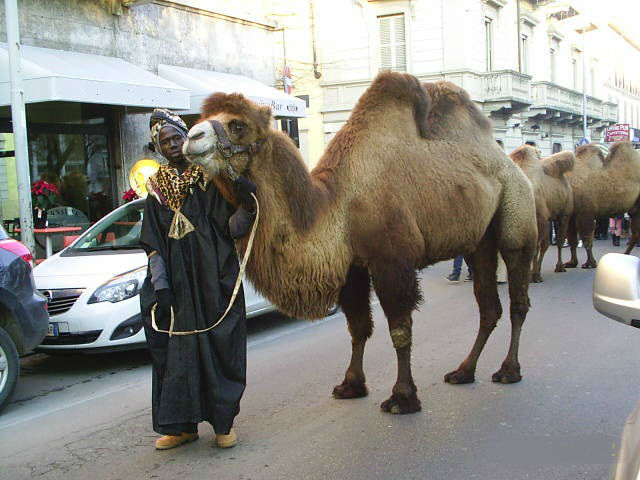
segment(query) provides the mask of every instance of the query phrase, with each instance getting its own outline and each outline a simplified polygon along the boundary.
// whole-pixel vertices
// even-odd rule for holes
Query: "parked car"
[[[144,209],[144,200],[136,200],[118,208],[102,219],[81,235],[66,248],[43,262],[33,270],[37,288],[47,297],[50,317],[49,330],[39,350],[48,352],[75,351],[94,351],[139,348],[145,345],[138,294],[147,273],[147,258],[139,243]],[[248,281],[243,281],[247,316],[252,317],[275,310],[274,306],[256,292]]]
[[[19,375],[19,356],[33,350],[43,339],[47,331],[49,320],[46,299],[36,290],[32,273],[32,256],[28,249],[21,243],[10,238],[4,228],[0,225],[0,409],[4,405],[15,388]]]
[[[598,312],[620,322],[640,329],[640,258],[634,256],[615,253],[608,253],[601,258],[596,270],[593,286],[593,304]],[[627,419],[620,444],[619,458],[612,475],[612,480],[640,480],[640,401],[635,409]]]

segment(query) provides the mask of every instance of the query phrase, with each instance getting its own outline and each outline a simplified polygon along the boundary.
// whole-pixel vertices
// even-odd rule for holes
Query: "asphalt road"
[[[0,478],[5,479],[220,479],[409,479],[566,480],[606,478],[617,453],[618,439],[627,414],[640,397],[640,332],[598,315],[590,303],[593,272],[579,269],[562,274],[553,274],[554,256],[548,253],[543,269],[545,283],[530,285],[532,308],[523,329],[520,359],[524,381],[513,385],[494,384],[489,380],[506,353],[510,331],[508,318],[501,319],[480,360],[475,385],[453,386],[442,382],[443,375],[457,366],[468,351],[476,334],[478,315],[470,283],[448,284],[443,277],[450,272],[450,261],[424,270],[422,285],[426,301],[414,318],[413,370],[424,410],[414,415],[394,416],[380,412],[379,404],[387,398],[395,380],[396,360],[380,306],[374,308],[376,330],[364,357],[370,395],[363,399],[338,401],[330,397],[333,386],[341,381],[350,355],[350,341],[342,313],[313,324],[271,315],[250,322],[248,385],[235,426],[241,442],[232,450],[211,448],[211,427],[200,425],[200,440],[176,450],[155,452],[150,413],[150,368],[144,351],[96,356],[58,356],[36,355],[23,359],[23,375],[12,402],[0,416]],[[608,251],[622,251],[606,242],[597,242],[597,257]],[[499,287],[504,307],[507,286]]]

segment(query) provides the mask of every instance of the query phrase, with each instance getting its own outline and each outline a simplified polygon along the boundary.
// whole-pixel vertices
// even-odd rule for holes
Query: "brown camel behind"
[[[595,268],[597,264],[592,252],[593,238],[596,217],[605,216],[610,217],[628,212],[632,213],[632,238],[626,252],[628,254],[640,235],[640,215],[636,215],[640,193],[640,153],[633,149],[631,142],[619,142],[612,145],[606,158],[600,148],[592,143],[579,147],[576,151],[576,163],[573,171],[566,174],[574,193],[574,213],[570,221],[567,235],[571,250],[571,258],[564,266],[568,268],[574,268],[578,265],[577,255],[578,233],[587,253],[587,260],[581,268]]]
[[[569,183],[564,174],[573,169],[575,160],[574,153],[567,151],[558,153],[543,160],[538,149],[528,145],[522,145],[513,151],[510,156],[513,161],[520,166],[532,183],[535,198],[538,233],[538,241],[532,265],[531,276],[531,282],[542,282],[541,267],[544,256],[549,245],[549,221],[557,221],[556,241],[558,252],[558,259],[555,270],[557,272],[565,271],[562,261],[561,254],[570,217],[573,212],[573,194]]]
[[[391,397],[380,405],[385,412],[410,413],[421,409],[411,372],[412,314],[421,299],[416,270],[462,253],[471,260],[474,270],[474,292],[480,308],[480,329],[470,354],[458,368],[444,377],[450,383],[472,383],[478,358],[502,312],[496,284],[497,251],[503,255],[508,268],[512,334],[509,352],[493,381],[508,383],[521,380],[518,350],[520,331],[529,307],[528,272],[537,237],[533,193],[525,174],[496,146],[489,121],[461,88],[446,82],[421,85],[414,76],[388,72],[380,74],[356,104],[349,119],[328,146],[317,167],[309,174],[295,144],[284,134],[271,129],[270,109],[256,105],[240,95],[213,94],[203,105],[202,121],[192,128],[183,149],[190,161],[202,165],[231,203],[237,202],[229,186],[229,178],[241,173],[257,183],[257,195],[263,215],[256,232],[254,249],[246,271],[253,284],[282,310],[297,317],[321,318],[336,301],[343,308],[352,338],[352,356],[343,382],[334,388],[335,398],[353,398],[367,395],[363,365],[364,347],[373,330],[370,299],[372,285],[386,316],[398,360],[398,376]],[[226,138],[241,149],[251,145],[251,152],[223,155],[220,149]],[[245,253],[247,238],[236,243],[240,252]]]

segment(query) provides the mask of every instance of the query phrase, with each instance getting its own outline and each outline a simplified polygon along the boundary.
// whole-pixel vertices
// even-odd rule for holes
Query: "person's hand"
[[[171,308],[175,305],[175,300],[172,292],[169,288],[165,288],[155,291],[156,295],[157,305],[155,312],[157,319],[164,320],[170,319],[171,312]]]
[[[233,183],[233,189],[235,193],[238,197],[242,205],[250,212],[254,211],[255,207],[255,202],[251,194],[256,192],[257,187],[252,181],[247,178],[243,176],[239,176]]]

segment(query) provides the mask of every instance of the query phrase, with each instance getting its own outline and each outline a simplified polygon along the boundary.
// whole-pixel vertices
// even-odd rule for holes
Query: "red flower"
[[[122,198],[125,202],[129,202],[139,198],[136,192],[131,188],[132,189],[130,189],[123,193]]]

